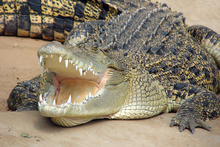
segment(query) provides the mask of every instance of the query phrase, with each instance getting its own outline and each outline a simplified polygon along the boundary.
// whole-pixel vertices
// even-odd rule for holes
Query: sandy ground
[[[163,114],[153,118],[141,120],[102,120],[94,121],[85,125],[71,128],[64,128],[53,125],[49,119],[41,116],[38,112],[11,112],[7,111],[7,105],[6,101],[11,90],[15,86],[17,82],[30,79],[40,73],[40,69],[37,64],[38,57],[36,53],[39,47],[48,42],[36,39],[24,38],[8,37],[0,36],[0,88],[1,86],[0,95],[0,146],[72,146],[151,146],[213,146],[220,146],[220,118],[206,123],[212,125],[212,130],[209,132],[202,129],[198,128],[193,136],[187,129],[180,134],[177,127],[168,127],[171,119],[175,114]],[[177,10],[185,14],[187,24],[191,25],[196,24],[201,24],[209,27],[220,33],[220,5],[219,0],[160,0]]]

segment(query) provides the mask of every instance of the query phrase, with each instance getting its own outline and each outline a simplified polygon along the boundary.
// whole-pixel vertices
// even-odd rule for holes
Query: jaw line
[[[53,117],[51,118],[52,122],[54,122],[56,124],[60,126],[67,127],[71,127],[79,125],[84,124],[92,120],[93,119],[97,119],[95,118],[75,118],[59,117]]]
[[[51,84],[49,88],[48,92],[44,93],[44,95],[42,99],[42,94],[39,95],[38,108],[40,114],[46,117],[81,117],[84,115],[88,115],[89,113],[88,109],[87,111],[87,106],[90,106],[90,103],[93,101],[99,102],[97,101],[100,99],[100,95],[101,95],[104,89],[103,87],[97,91],[95,95],[90,97],[86,98],[79,103],[69,103],[68,101],[65,103],[60,104],[62,105],[53,105],[52,102],[54,98],[53,97],[56,91],[56,88]]]

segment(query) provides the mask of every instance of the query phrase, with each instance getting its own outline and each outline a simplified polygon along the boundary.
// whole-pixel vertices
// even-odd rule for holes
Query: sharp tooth
[[[98,75],[97,71],[96,73],[95,71],[95,75]]]
[[[78,106],[80,104],[76,103],[75,105]]]
[[[38,106],[41,107],[41,104],[38,100]]]
[[[75,66],[76,70],[78,70],[78,66],[76,64]]]
[[[54,106],[56,106],[56,102],[54,98],[53,105]]]
[[[92,71],[94,76],[95,72],[95,71]]]
[[[67,69],[68,66],[68,60],[65,60],[65,65]]]
[[[64,105],[62,103],[60,107],[62,108]]]
[[[46,58],[48,58],[48,55],[46,55]]]
[[[62,61],[62,57],[60,55],[59,60],[60,63]]]
[[[83,104],[86,104],[86,101],[84,99]]]
[[[43,101],[43,105],[47,105],[46,101]]]
[[[90,98],[94,98],[94,97],[89,91],[89,96]]]
[[[86,75],[86,71],[82,74]]]
[[[71,95],[69,95],[69,98],[67,102],[69,104],[71,104]]]
[[[79,68],[80,75],[82,76],[82,68]]]
[[[88,96],[87,94],[85,99],[88,100]]]
[[[44,71],[44,62],[42,62],[41,69],[41,77],[43,77]]]
[[[52,53],[51,55],[51,59],[53,57]]]
[[[68,63],[73,64],[73,61],[71,60],[68,61],[70,62]]]
[[[38,61],[38,65],[40,65],[41,61],[42,63],[43,57],[41,54]]]
[[[40,94],[39,97],[39,102],[42,102],[43,101],[42,94]]]
[[[74,105],[76,105],[75,101],[73,104]]]

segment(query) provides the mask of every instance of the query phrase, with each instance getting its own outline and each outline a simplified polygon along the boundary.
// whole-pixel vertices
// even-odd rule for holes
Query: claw
[[[202,121],[197,122],[200,124],[198,126],[203,128],[209,131],[210,131],[211,127],[211,126],[206,123]]]
[[[179,126],[179,130],[181,133],[184,129],[188,128],[192,134],[195,132],[195,128],[198,127],[204,128],[205,129],[209,131],[210,131],[211,126],[206,123],[200,119],[196,118],[194,118],[190,117],[186,120],[180,118],[174,117],[173,118],[170,123],[170,127],[175,126]]]
[[[174,126],[174,122],[176,121],[172,120],[171,119],[170,127]]]
[[[185,128],[182,124],[179,128],[180,132],[182,132]]]
[[[194,134],[194,130],[196,130],[194,128],[190,128],[191,133]]]

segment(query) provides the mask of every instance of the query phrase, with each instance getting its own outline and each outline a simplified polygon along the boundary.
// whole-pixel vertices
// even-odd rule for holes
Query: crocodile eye
[[[99,50],[98,49],[98,46],[92,46],[92,50],[95,51]]]
[[[92,51],[94,51],[94,52],[98,50],[98,46],[96,45],[89,45],[87,44],[84,49]]]
[[[108,49],[107,48],[103,48],[102,51],[104,52],[108,52]]]

